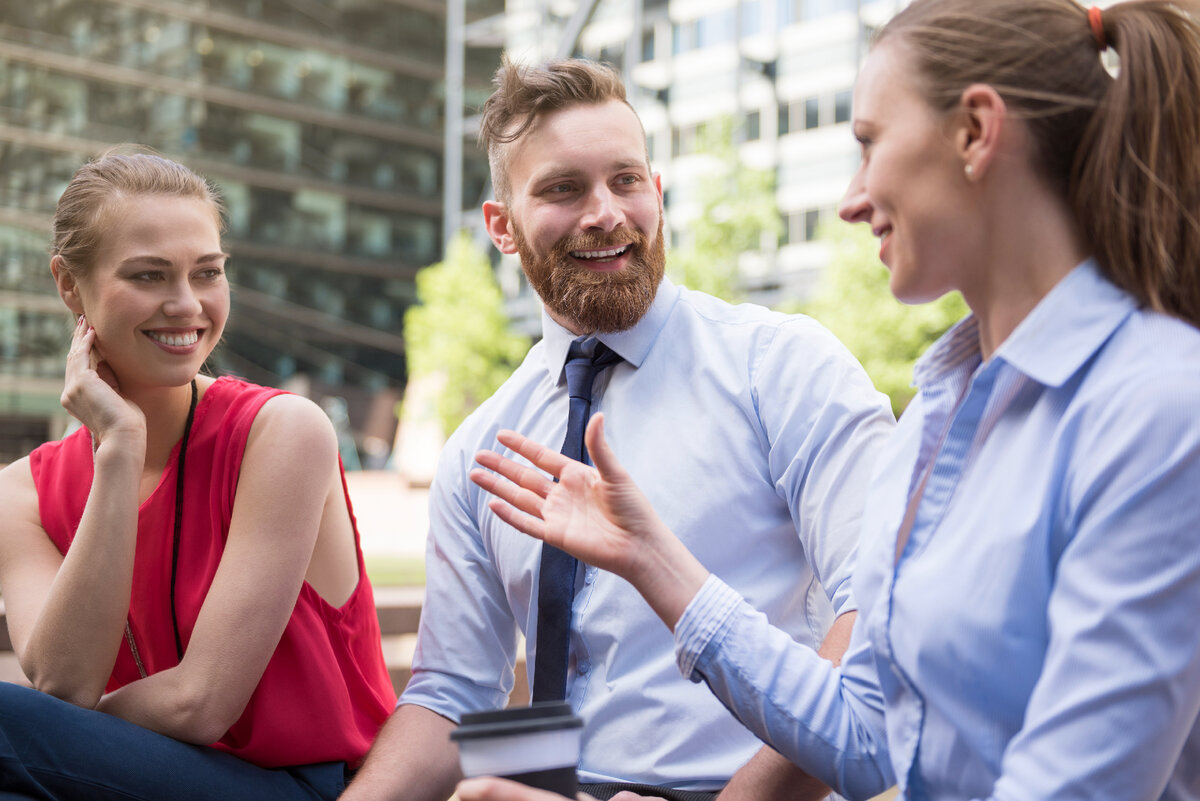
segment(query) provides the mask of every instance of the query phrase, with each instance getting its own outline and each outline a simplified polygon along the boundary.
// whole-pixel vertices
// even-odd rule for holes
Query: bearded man
[[[810,319],[722,301],[665,280],[661,178],[651,171],[643,129],[614,70],[579,59],[523,68],[504,61],[484,109],[481,138],[488,150],[496,198],[482,206],[490,237],[501,252],[519,254],[524,273],[544,304],[543,337],[511,378],[452,435],[443,452],[431,494],[427,586],[411,680],[346,799],[445,799],[461,774],[448,736],[464,713],[502,707],[512,690],[519,638],[524,635],[533,698],[566,700],[586,722],[579,774],[583,789],[602,799],[623,792],[682,799],[773,797],[820,798],[828,792],[756,741],[706,690],[680,677],[671,636],[631,585],[585,564],[565,567],[566,597],[553,603],[543,545],[507,526],[488,509],[488,496],[468,479],[477,450],[496,447],[496,431],[513,428],[540,442],[563,442],[574,400],[605,412],[607,440],[667,523],[707,566],[791,635],[836,661],[845,647],[854,614],[849,585],[865,491],[878,448],[894,423],[887,402],[838,340]],[[567,361],[586,364],[591,386],[569,401]],[[562,621],[561,643],[546,645],[538,619]]]

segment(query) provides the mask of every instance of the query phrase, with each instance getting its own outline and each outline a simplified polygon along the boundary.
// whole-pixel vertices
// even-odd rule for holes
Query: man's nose
[[[592,190],[586,198],[584,212],[580,220],[580,227],[585,230],[595,230],[610,231],[622,224],[625,220],[624,212],[618,199],[608,186],[601,186]]]

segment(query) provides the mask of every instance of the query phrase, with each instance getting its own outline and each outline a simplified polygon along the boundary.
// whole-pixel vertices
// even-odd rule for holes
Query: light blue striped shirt
[[[593,409],[606,413],[606,433],[616,453],[663,517],[704,563],[799,641],[817,646],[837,612],[850,611],[850,579],[866,489],[878,453],[895,425],[886,399],[875,390],[862,368],[830,333],[808,317],[782,315],[753,305],[733,306],[664,281],[649,311],[632,330],[598,337],[625,359],[596,377]],[[563,367],[572,334],[543,317],[544,337],[506,384],[459,428],[443,451],[431,496],[427,586],[411,680],[400,702],[419,704],[457,721],[463,712],[501,706],[511,686],[519,633],[534,632],[540,543],[504,525],[487,507],[488,496],[467,479],[477,449],[494,447],[497,428],[512,428],[554,448],[564,439],[568,404]],[[586,722],[579,778],[585,782],[626,781],[695,789],[719,787],[762,745],[708,692],[680,677],[674,665],[672,635],[628,582],[591,567],[579,571],[573,609],[567,698]],[[534,665],[534,636],[526,640],[527,665]]]
[[[879,466],[868,504],[854,587],[861,611],[844,666],[838,672],[775,630],[714,577],[694,600],[677,626],[677,660],[685,675],[704,678],[753,730],[819,777],[852,796],[876,793],[896,779],[905,798],[1086,801],[1200,798],[1200,330],[1177,320],[1141,309],[1086,261],[1056,286],[985,363],[981,362],[975,319],[967,318],[938,342],[917,366],[918,397],[904,414]],[[933,458],[933,466],[906,546],[895,564],[896,538],[908,500]]]

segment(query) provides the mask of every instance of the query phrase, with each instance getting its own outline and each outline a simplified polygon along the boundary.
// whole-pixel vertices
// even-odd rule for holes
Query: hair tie
[[[1088,21],[1095,40],[1100,51],[1103,52],[1107,49],[1108,45],[1104,30],[1102,15],[1102,9],[1097,6],[1093,6],[1088,9]]]

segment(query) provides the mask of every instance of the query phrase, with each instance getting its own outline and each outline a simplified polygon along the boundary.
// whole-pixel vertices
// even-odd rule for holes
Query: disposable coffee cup
[[[583,722],[566,702],[542,702],[523,707],[464,714],[460,725],[449,737],[458,744],[462,770],[465,777],[499,776],[575,799],[578,783],[576,771],[580,756]]]

